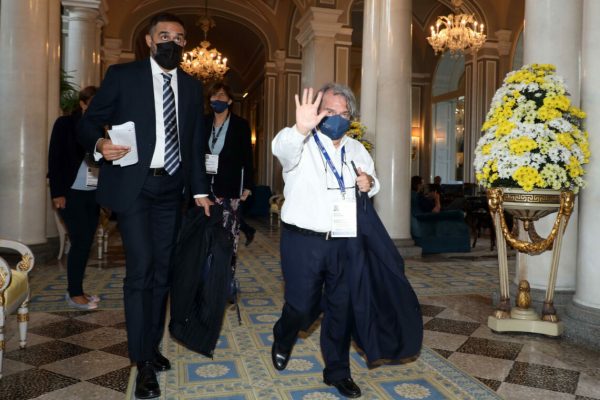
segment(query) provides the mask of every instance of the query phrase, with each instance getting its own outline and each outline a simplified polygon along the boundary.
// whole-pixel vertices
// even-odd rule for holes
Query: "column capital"
[[[343,26],[343,24],[337,21],[343,12],[343,10],[316,7],[310,7],[308,11],[304,14],[296,25],[300,32],[296,37],[301,46],[303,47],[316,37],[333,38],[338,34]]]
[[[99,10],[103,2],[103,0],[62,0],[61,2],[64,7],[67,8],[89,8],[97,10]]]
[[[494,33],[498,41],[498,52],[500,56],[505,56],[510,54],[511,47],[511,43],[512,30],[499,30]]]

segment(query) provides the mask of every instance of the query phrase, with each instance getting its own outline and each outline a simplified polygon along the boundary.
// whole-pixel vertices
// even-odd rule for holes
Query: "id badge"
[[[333,206],[333,219],[331,237],[357,237],[357,224],[356,203],[356,199],[347,199],[335,202]]]
[[[214,154],[206,154],[205,157],[205,161],[206,173],[209,174],[217,174],[218,172],[218,164],[219,156]]]
[[[86,175],[86,186],[91,187],[97,187],[98,181],[99,172],[99,168],[95,167],[89,167],[88,165]]]

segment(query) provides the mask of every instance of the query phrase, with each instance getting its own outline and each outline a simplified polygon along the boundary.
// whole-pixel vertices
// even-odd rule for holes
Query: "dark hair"
[[[414,191],[418,191],[419,185],[423,182],[423,178],[417,175],[416,176],[412,176],[411,181],[411,190]]]
[[[79,101],[82,101],[87,104],[93,96],[95,96],[98,89],[96,86],[87,86],[79,92]]]
[[[209,101],[212,96],[222,89],[223,89],[226,94],[229,98],[229,99],[233,100],[231,88],[226,84],[223,82],[216,82],[211,85],[207,91],[207,97]]]
[[[185,33],[185,26],[182,20],[177,16],[173,14],[164,12],[154,15],[151,19],[149,25],[148,34],[152,35],[154,29],[158,23],[163,22],[174,22],[179,24],[183,27]]]

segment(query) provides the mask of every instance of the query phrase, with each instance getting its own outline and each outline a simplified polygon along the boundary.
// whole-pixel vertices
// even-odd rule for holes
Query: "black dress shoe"
[[[246,239],[245,246],[249,246],[252,242],[254,240],[255,234],[254,232],[253,232],[246,235]]]
[[[165,357],[157,350],[155,350],[155,357],[152,363],[156,372],[166,371],[171,369],[171,365],[169,360]]]
[[[281,349],[277,342],[274,342],[272,346],[271,353],[273,365],[277,370],[284,370],[287,366],[291,353],[291,351],[287,352],[281,351]]]
[[[138,371],[136,381],[135,396],[139,399],[150,399],[159,397],[161,393],[152,361],[137,362]]]
[[[337,381],[331,382],[333,381],[324,380],[325,383],[330,386],[334,386],[342,396],[349,398],[356,398],[361,397],[361,391],[352,378],[344,378]]]

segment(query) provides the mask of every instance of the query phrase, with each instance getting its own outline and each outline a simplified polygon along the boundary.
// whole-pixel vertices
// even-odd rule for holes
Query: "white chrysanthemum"
[[[427,388],[419,384],[413,384],[403,383],[405,384],[396,385],[393,390],[399,395],[405,398],[410,399],[425,399],[431,395],[431,391]]]
[[[203,378],[214,378],[226,375],[230,370],[226,365],[220,364],[208,364],[198,367],[195,371],[196,375]]]

